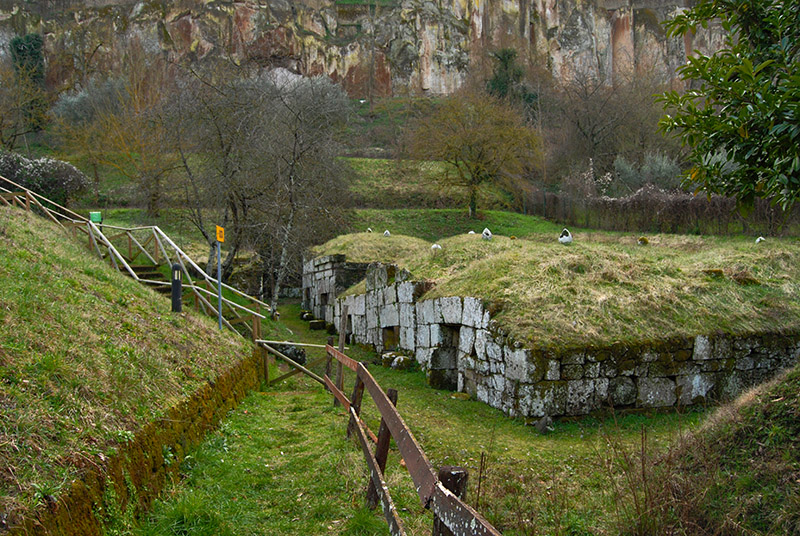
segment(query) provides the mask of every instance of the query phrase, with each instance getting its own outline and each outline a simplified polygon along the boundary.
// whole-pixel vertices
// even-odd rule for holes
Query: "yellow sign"
[[[224,243],[225,239],[224,238],[224,228],[219,226],[216,226],[216,238],[218,242],[223,243]]]

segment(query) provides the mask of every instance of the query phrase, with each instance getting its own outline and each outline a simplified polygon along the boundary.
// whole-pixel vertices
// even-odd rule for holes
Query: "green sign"
[[[91,211],[93,212],[89,212],[90,221],[93,223],[102,223],[102,216],[101,212],[97,211]]]

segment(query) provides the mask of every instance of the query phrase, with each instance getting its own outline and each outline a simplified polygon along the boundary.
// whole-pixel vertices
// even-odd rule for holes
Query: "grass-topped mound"
[[[800,528],[800,366],[796,366],[778,378],[744,394],[735,402],[721,408],[697,431],[680,443],[662,463],[665,473],[649,485],[653,486],[653,503],[658,505],[660,516],[650,515],[640,521],[640,525],[657,522],[667,526],[658,527],[657,533],[723,534],[799,534]]]
[[[531,234],[553,232],[557,234],[561,231],[561,227],[542,218],[515,213],[496,210],[479,211],[477,219],[470,218],[466,209],[431,209],[408,208],[392,210],[372,209],[361,209],[353,211],[350,220],[350,228],[355,232],[360,232],[370,228],[381,233],[387,229],[393,234],[407,235],[433,241],[460,234],[466,234],[471,230],[479,234],[487,227],[494,233],[506,236],[524,237]]]
[[[667,235],[650,236],[648,245],[638,245],[637,237],[600,233],[577,233],[573,244],[566,246],[557,242],[557,234],[547,233],[515,240],[497,235],[489,242],[476,235],[459,235],[440,241],[442,249],[435,251],[417,244],[409,256],[392,259],[416,278],[435,280],[436,286],[422,299],[443,296],[474,296],[482,298],[496,313],[495,317],[518,340],[537,346],[581,346],[643,341],[718,332],[736,333],[793,331],[800,329],[800,242],[774,239],[756,245],[752,239],[710,238]],[[364,242],[357,235],[337,238],[317,250],[319,254],[342,253],[366,261]],[[406,236],[376,237],[370,241],[406,242]]]
[[[381,232],[361,233],[342,235],[331,240],[322,246],[312,249],[312,254],[316,256],[321,255],[346,254],[348,262],[375,262],[394,263],[403,259],[412,258],[425,254],[430,250],[431,244],[422,239],[401,235],[392,235],[386,238]]]
[[[113,270],[68,237],[60,228],[38,217],[14,209],[0,208],[0,403],[0,518],[11,526],[36,505],[52,503],[84,469],[98,467],[119,446],[133,439],[135,433],[223,370],[252,352],[246,341],[227,332],[220,332],[212,321],[190,313],[170,314],[170,301]]]

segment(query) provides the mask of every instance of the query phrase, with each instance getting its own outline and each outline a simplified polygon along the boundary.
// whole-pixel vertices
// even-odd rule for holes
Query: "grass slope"
[[[800,534],[800,364],[778,378],[747,393],[733,403],[718,410],[700,430],[674,449],[672,462],[667,464],[669,471],[661,481],[659,499],[665,507],[662,511],[664,530],[675,529],[688,533],[715,534]]]
[[[8,523],[62,489],[86,467],[113,450],[115,446],[132,438],[137,429],[195,390],[223,368],[252,352],[244,339],[216,329],[214,321],[190,313],[170,314],[170,300],[115,272],[48,221],[14,209],[0,208],[0,411],[0,517]]]
[[[448,173],[455,172],[442,162],[380,159],[376,158],[342,158],[352,171],[350,178],[350,191],[356,206],[386,209],[396,209],[412,207],[421,208],[449,208],[462,207],[465,211],[470,197],[466,188],[444,182],[443,177]],[[480,188],[478,194],[478,207],[483,208],[501,208],[509,206],[514,198],[493,185],[487,185]]]
[[[643,341],[716,332],[792,331],[800,329],[800,245],[797,240],[772,240],[755,245],[750,239],[688,237],[668,235],[651,236],[649,246],[639,246],[635,237],[602,233],[575,233],[575,242],[568,247],[557,243],[556,234],[532,234],[518,240],[496,235],[492,241],[482,241],[479,235],[457,235],[441,241],[442,249],[434,252],[408,237],[364,234],[337,237],[314,251],[321,254],[335,252],[366,261],[376,251],[394,250],[394,261],[411,272],[415,278],[435,280],[437,285],[425,297],[464,295],[481,297],[496,313],[496,317],[516,339],[533,345],[580,346]]]

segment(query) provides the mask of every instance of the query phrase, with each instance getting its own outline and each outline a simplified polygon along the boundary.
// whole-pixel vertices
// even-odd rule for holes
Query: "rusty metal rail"
[[[328,345],[326,349],[328,355],[355,372],[374,402],[405,463],[423,506],[432,510],[439,520],[456,536],[501,536],[500,532],[475,510],[446,488],[439,479],[427,457],[390,399],[364,365]],[[392,535],[405,534],[383,479],[383,473],[376,460],[379,453],[373,454],[367,447],[359,411],[326,374],[323,378],[327,387],[342,403],[351,415],[351,422],[356,422],[355,431],[364,451],[372,483],[381,501]]]

